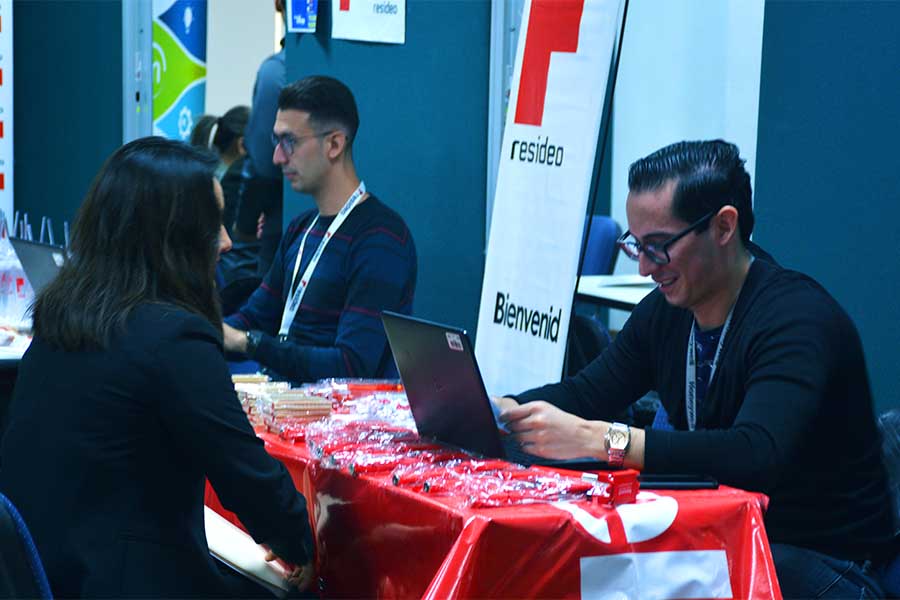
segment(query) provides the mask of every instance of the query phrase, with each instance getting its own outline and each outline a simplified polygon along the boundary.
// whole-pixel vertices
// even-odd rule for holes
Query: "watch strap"
[[[631,434],[629,426],[623,423],[613,422],[609,426],[606,432],[604,440],[608,457],[607,461],[610,466],[618,467],[623,466],[626,454],[630,444],[631,439]],[[624,438],[624,444],[621,443]],[[615,438],[615,443],[612,442]]]
[[[609,448],[608,453],[608,458],[607,463],[611,466],[622,467],[624,463],[626,453],[626,449]]]
[[[246,333],[246,348],[245,355],[249,358],[253,358],[262,339],[262,332],[257,330],[248,330]]]

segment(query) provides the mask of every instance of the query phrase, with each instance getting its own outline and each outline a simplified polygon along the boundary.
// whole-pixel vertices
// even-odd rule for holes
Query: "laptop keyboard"
[[[526,466],[536,465],[578,471],[618,470],[623,467],[612,467],[605,463],[588,457],[573,459],[549,459],[526,452],[518,442],[511,436],[506,435],[500,439],[506,456],[506,460]]]
[[[511,436],[507,435],[502,437],[501,442],[506,456],[506,460],[526,466],[530,466],[536,464],[546,463],[547,459],[531,454],[527,453],[517,441]]]

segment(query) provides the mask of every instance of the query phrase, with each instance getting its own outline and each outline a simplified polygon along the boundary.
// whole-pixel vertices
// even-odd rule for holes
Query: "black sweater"
[[[880,442],[860,338],[848,315],[818,283],[806,276],[763,260],[754,261],[735,307],[714,378],[698,415],[698,431],[686,432],[685,381],[687,343],[694,316],[688,311],[670,306],[656,289],[637,306],[610,348],[574,377],[520,394],[520,402],[544,399],[567,411],[589,419],[607,419],[650,390],[656,390],[677,431],[646,430],[645,465],[646,472],[707,473],[726,484],[769,494],[771,502],[765,519],[770,541],[792,544],[851,559],[880,558],[886,551],[893,535],[886,473],[880,453]]]

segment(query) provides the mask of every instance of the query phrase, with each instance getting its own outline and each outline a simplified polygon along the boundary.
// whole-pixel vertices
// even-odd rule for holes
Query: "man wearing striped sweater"
[[[380,319],[382,309],[411,314],[417,271],[416,247],[403,219],[368,190],[356,174],[351,149],[360,122],[352,92],[342,83],[330,77],[311,76],[290,84],[280,94],[273,133],[274,161],[295,191],[311,195],[317,207],[297,217],[287,228],[266,278],[239,311],[224,320],[224,341],[226,350],[247,356],[279,377],[297,383],[332,377],[396,377],[396,370]]]

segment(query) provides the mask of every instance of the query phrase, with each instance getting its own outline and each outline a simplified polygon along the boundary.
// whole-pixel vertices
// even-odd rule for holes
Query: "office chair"
[[[900,409],[893,409],[885,412],[878,417],[878,424],[882,437],[882,452],[887,473],[894,519],[894,535],[900,534]],[[882,585],[890,597],[900,597],[900,554],[893,561],[886,565],[882,574]]]
[[[621,228],[617,222],[610,217],[606,216],[594,215],[585,223],[585,232],[588,238],[580,275],[608,275],[613,273],[619,249],[616,243],[622,232]]]
[[[0,598],[20,598],[24,597],[48,599],[52,597],[49,584],[36,548],[26,525],[18,511],[6,496],[0,493]]]
[[[601,353],[607,347],[611,340],[607,328],[597,319],[591,316],[579,314],[572,314],[568,346],[568,358],[566,366],[566,376],[573,376]]]
[[[575,374],[603,351],[611,340],[600,310],[593,304],[576,300],[574,307],[567,350],[566,376],[570,376]],[[585,233],[588,237],[580,275],[607,275],[612,273],[619,250],[616,242],[621,234],[621,227],[610,217],[594,215],[585,224]]]

